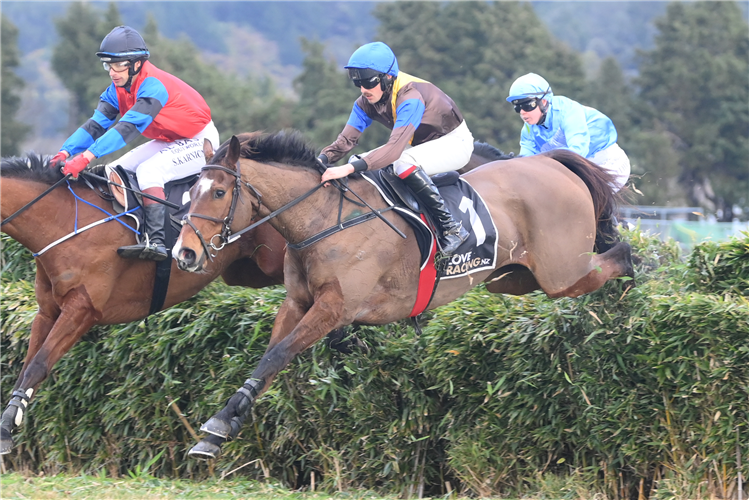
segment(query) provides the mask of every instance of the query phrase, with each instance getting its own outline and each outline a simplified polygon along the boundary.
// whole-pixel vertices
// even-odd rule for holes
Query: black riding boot
[[[125,258],[137,258],[149,260],[160,261],[164,260],[169,257],[165,245],[165,230],[164,226],[166,219],[166,206],[160,203],[145,205],[144,208],[145,219],[144,230],[145,236],[139,244],[120,247],[117,251],[119,255]]]
[[[446,207],[444,201],[437,188],[429,177],[422,169],[417,167],[413,172],[403,179],[406,185],[409,186],[419,200],[433,216],[437,219],[444,236],[439,239],[443,254],[450,255],[455,252],[462,242],[466,240],[469,234],[462,226],[462,222],[457,222]]]

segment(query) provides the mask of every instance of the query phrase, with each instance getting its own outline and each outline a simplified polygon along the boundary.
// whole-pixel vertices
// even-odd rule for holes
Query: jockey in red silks
[[[144,40],[137,31],[127,26],[117,26],[104,38],[97,54],[113,82],[101,95],[99,103],[93,115],[65,141],[59,153],[52,158],[50,165],[55,166],[73,155],[84,152],[63,165],[63,173],[77,177],[93,159],[115,152],[141,135],[152,140],[127,153],[113,163],[136,173],[142,192],[164,200],[164,185],[169,181],[186,177],[199,172],[204,165],[203,142],[207,138],[216,150],[219,145],[219,134],[211,118],[210,109],[200,94],[180,79],[159,69],[147,60],[150,55]],[[144,196],[145,236],[139,244],[118,248],[120,256],[161,261],[168,257],[164,239],[164,226],[167,220],[166,206]],[[118,114],[122,118],[112,127]]]
[[[361,95],[355,102],[346,126],[333,144],[323,149],[319,158],[324,165],[335,162],[355,147],[362,132],[375,120],[393,130],[386,144],[357,158],[342,166],[328,168],[321,178],[323,182],[368,169],[379,169],[392,164],[395,172],[412,190],[424,207],[437,219],[442,232],[439,239],[443,254],[451,255],[468,236],[468,232],[453,217],[429,175],[460,169],[468,162],[473,151],[474,140],[459,109],[452,99],[433,84],[400,71],[395,55],[387,45],[381,42],[374,42],[362,46],[354,52],[345,68],[354,84],[361,89]]]

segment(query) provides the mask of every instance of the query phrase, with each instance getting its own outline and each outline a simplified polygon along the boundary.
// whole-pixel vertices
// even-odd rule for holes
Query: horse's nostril
[[[184,248],[179,252],[180,256],[180,260],[182,264],[184,264],[185,268],[195,264],[196,257],[196,253],[192,250],[188,248]]]

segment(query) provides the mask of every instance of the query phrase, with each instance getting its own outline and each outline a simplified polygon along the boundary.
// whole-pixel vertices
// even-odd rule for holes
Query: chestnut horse
[[[117,247],[134,243],[133,232],[117,222],[109,221],[60,243],[36,258],[37,270],[35,288],[38,311],[32,323],[28,351],[11,398],[0,421],[0,454],[9,453],[13,445],[12,430],[21,423],[30,399],[50,373],[54,364],[93,326],[131,322],[145,318],[149,313],[155,276],[155,263],[151,261],[124,259],[117,255]],[[217,255],[212,270],[196,274],[183,272],[172,262],[171,277],[162,309],[168,308],[193,296],[221,274],[228,284],[258,288],[282,283],[285,240],[275,229],[267,225],[248,232]],[[72,232],[75,222],[79,228],[107,217],[100,209],[112,211],[111,203],[105,201],[81,182],[69,182],[70,190],[63,185],[54,189],[2,227],[3,231],[34,253]],[[28,158],[4,158],[0,167],[1,216],[4,220],[63,178],[58,169],[50,169],[44,159],[32,154]]]
[[[610,187],[611,175],[576,153],[560,150],[535,156],[488,163],[461,176],[483,197],[498,229],[498,252],[496,268],[439,282],[428,309],[447,304],[483,281],[492,293],[524,294],[541,288],[549,297],[574,297],[599,289],[608,279],[633,275],[630,245],[620,242],[601,255],[592,253],[599,215],[611,211],[615,196]],[[267,350],[251,376],[228,401],[225,407],[200,428],[209,435],[190,450],[191,457],[216,458],[225,439],[236,437],[256,398],[268,388],[277,374],[298,354],[323,338],[328,331],[351,324],[382,325],[408,317],[416,301],[421,256],[411,226],[391,211],[381,215],[408,237],[404,239],[380,220],[374,219],[333,234],[301,249],[287,248],[284,271],[287,294],[277,314]],[[191,227],[184,226],[172,252],[182,268],[199,272],[206,261],[198,230],[203,234],[217,233],[230,212],[236,228],[246,227],[253,220],[270,222],[290,244],[298,244],[367,210],[353,195],[353,191],[375,209],[387,206],[372,185],[354,175],[348,179],[348,192],[335,180],[322,189],[314,151],[303,142],[299,133],[291,131],[256,137],[244,144],[232,137],[226,159],[219,165],[206,165],[191,192]],[[232,199],[242,192],[243,204]]]

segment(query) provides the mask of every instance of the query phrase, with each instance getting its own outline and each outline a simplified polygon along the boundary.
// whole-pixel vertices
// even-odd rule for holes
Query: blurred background
[[[154,64],[186,81],[206,98],[223,141],[235,133],[254,130],[300,129],[317,151],[333,141],[344,125],[359,91],[348,80],[342,68],[351,53],[362,44],[379,39],[393,47],[402,70],[435,83],[456,101],[476,139],[516,154],[522,122],[504,99],[514,78],[531,71],[545,76],[555,92],[607,113],[619,130],[619,143],[632,159],[632,208],[621,216],[686,242],[709,237],[719,239],[749,228],[749,6],[748,2],[359,2],[28,2],[2,1],[2,156],[31,152],[53,154],[77,127],[90,117],[109,79],[95,55],[102,39],[115,25],[126,24],[138,29],[147,41]],[[365,133],[359,151],[382,145],[389,132],[377,124]]]

